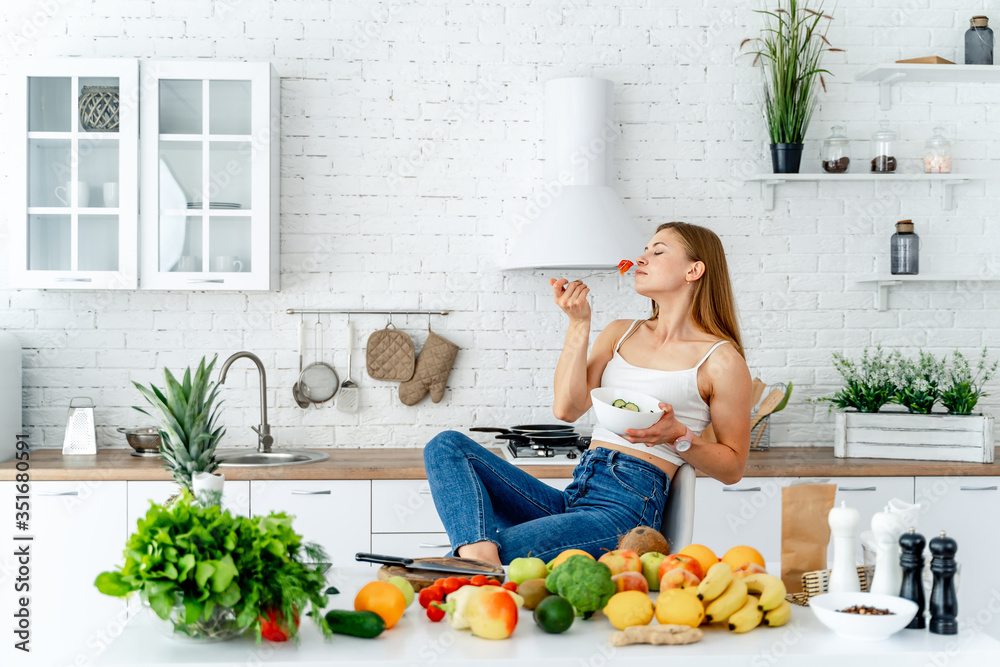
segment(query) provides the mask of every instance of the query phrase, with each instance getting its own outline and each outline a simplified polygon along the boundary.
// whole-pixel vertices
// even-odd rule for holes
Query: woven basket
[[[79,117],[81,126],[87,131],[104,131],[117,132],[119,128],[119,87],[86,86],[82,88],[79,103]]]
[[[806,572],[802,576],[803,592],[786,595],[787,600],[798,605],[807,606],[810,598],[827,592],[829,583],[830,569]],[[871,573],[867,567],[857,566],[861,590],[866,592],[869,590]]]

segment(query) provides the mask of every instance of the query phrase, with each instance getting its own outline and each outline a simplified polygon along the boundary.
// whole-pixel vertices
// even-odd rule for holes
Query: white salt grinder
[[[876,560],[873,579],[870,588],[870,592],[880,594],[899,596],[902,583],[902,572],[899,562],[900,551],[898,542],[900,535],[905,531],[905,525],[901,517],[886,507],[884,512],[874,514],[871,524],[876,546]]]
[[[847,592],[860,592],[860,583],[855,558],[855,544],[860,518],[857,509],[846,507],[846,502],[842,501],[840,507],[835,507],[830,510],[828,517],[828,521],[834,540],[834,560],[829,578],[828,593]]]

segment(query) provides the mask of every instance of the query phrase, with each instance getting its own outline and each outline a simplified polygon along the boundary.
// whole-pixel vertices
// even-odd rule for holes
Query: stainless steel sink
[[[329,455],[322,452],[312,450],[276,449],[269,452],[261,452],[254,450],[220,450],[216,452],[216,458],[220,466],[254,466],[258,467],[271,466],[283,466],[304,464],[327,460]]]

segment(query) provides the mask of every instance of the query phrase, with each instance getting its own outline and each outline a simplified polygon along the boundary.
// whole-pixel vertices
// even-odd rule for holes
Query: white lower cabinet
[[[126,617],[124,600],[100,594],[94,585],[97,574],[122,565],[125,542],[125,511],[126,483],[122,481],[40,481],[31,483],[29,525],[27,530],[8,534],[0,561],[0,579],[3,589],[0,595],[0,614],[5,622],[5,639],[0,650],[0,665],[28,664],[51,665],[88,664],[121,632]],[[15,650],[13,631],[21,597],[29,599],[30,655]],[[1,482],[0,487],[0,505],[12,512],[16,502],[23,502],[14,482]],[[24,556],[15,556],[15,550],[27,551]],[[30,536],[32,540],[15,540],[11,538]],[[15,586],[30,587],[20,591]]]
[[[1000,512],[1000,477],[918,477],[915,481],[915,501],[922,505],[917,529],[926,539],[928,544],[943,531],[957,542],[956,559],[959,565],[957,588],[960,623],[1000,639],[1000,578],[997,574],[996,554],[1000,552],[1000,533],[995,526]],[[929,577],[925,582],[925,597],[929,600],[931,592]]]
[[[161,504],[178,492],[178,484],[172,481],[128,481],[127,514],[127,534],[131,535],[137,529],[137,521],[145,516],[149,508],[150,501]],[[250,482],[245,480],[229,480],[225,482],[222,498],[222,507],[233,514],[248,515],[250,511]]]
[[[914,496],[914,477],[839,477],[821,480],[824,482],[838,485],[834,504],[838,506],[843,502],[859,511],[859,534],[870,531],[872,518],[875,514],[884,511],[889,501],[894,498],[912,504]],[[856,545],[856,562],[863,565],[863,552],[859,538]],[[828,547],[828,564],[832,564],[833,554],[833,539]]]
[[[745,478],[736,484],[725,485],[715,479],[698,477],[695,486],[695,512],[693,542],[707,546],[720,557],[730,548],[740,545],[750,546],[758,550],[767,562],[780,560],[781,540],[781,487],[788,483],[788,478]]]
[[[250,508],[253,516],[265,515],[273,511],[282,511],[294,517],[293,527],[306,541],[319,543],[328,552],[333,567],[356,566],[355,553],[371,550],[372,484],[371,480],[349,480],[339,481],[315,480],[285,481],[255,480],[250,483],[251,504]]]
[[[372,553],[384,555],[409,557],[416,558],[443,556],[449,552],[451,547],[447,533],[441,532],[437,533],[373,533],[371,537],[372,543]]]

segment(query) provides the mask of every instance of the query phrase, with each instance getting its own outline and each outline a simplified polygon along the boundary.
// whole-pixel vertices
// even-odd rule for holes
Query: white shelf
[[[1000,83],[1000,66],[896,63],[873,66],[858,73],[855,78],[858,81],[868,81],[877,82],[880,87],[880,103],[883,110],[891,109],[891,88],[893,84],[901,82],[934,83]]]
[[[877,274],[869,277],[856,279],[852,282],[860,284],[874,284],[876,288],[875,297],[875,307],[881,311],[887,310],[888,300],[888,287],[898,286],[906,282],[1000,282],[1000,275],[947,274],[929,274],[907,275]]]
[[[788,182],[882,181],[937,182],[942,183],[942,210],[949,210],[953,208],[953,187],[974,181],[1000,177],[983,174],[953,173],[947,174],[907,173],[884,173],[858,172],[837,174],[831,173],[760,174],[745,178],[747,182],[760,182],[765,211],[774,209],[774,189],[776,185]]]

